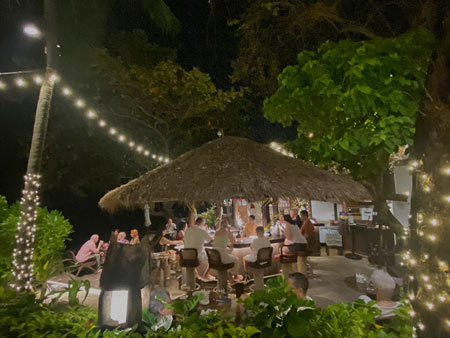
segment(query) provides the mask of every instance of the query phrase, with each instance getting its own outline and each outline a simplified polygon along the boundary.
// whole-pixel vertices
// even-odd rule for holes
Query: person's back
[[[211,238],[207,232],[199,227],[194,225],[194,226],[189,227],[186,231],[184,235],[184,248],[193,248],[197,249],[197,252],[199,259],[205,259],[207,255],[203,255],[203,250],[204,242],[207,241],[207,242],[211,240]]]
[[[292,238],[289,239],[290,242],[294,243],[307,244],[307,240],[306,239],[302,234],[300,229],[297,225],[289,223],[288,222],[286,226],[290,228],[290,231],[292,235]]]
[[[254,250],[254,251],[256,255],[259,250],[259,249],[269,247],[271,246],[270,240],[268,238],[264,237],[258,237],[253,240],[251,245],[251,249]]]

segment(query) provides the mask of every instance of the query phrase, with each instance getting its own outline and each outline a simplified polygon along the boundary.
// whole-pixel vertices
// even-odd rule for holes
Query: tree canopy
[[[397,151],[399,147],[412,143],[415,130],[415,123],[423,96],[424,85],[431,51],[432,37],[427,31],[419,30],[408,34],[394,38],[355,42],[344,40],[337,43],[327,41],[319,47],[317,51],[304,51],[298,55],[298,64],[285,68],[279,77],[279,87],[276,93],[265,101],[264,107],[265,115],[271,122],[280,122],[284,127],[298,122],[297,139],[288,144],[292,151],[301,157],[323,165],[335,163],[350,170],[356,178],[365,178],[375,176],[386,163],[389,154]]]

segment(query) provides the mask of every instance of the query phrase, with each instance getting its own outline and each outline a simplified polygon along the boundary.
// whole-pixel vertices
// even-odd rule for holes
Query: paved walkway
[[[359,260],[351,260],[344,257],[335,255],[329,256],[324,256],[318,257],[309,257],[308,262],[313,266],[313,275],[310,279],[310,285],[308,294],[316,303],[320,307],[325,307],[331,304],[339,302],[351,302],[357,299],[362,293],[351,286],[349,282],[355,275],[355,273],[363,273],[369,276],[376,267],[369,265],[366,258]],[[90,274],[79,277],[81,279],[86,279],[90,281],[92,290],[89,295],[84,304],[90,306],[97,307],[99,290],[99,274]],[[70,277],[67,273],[63,275],[56,276],[51,280],[57,282],[61,286],[68,281]],[[173,288],[177,288],[178,282],[173,283],[169,283],[169,292]],[[79,298],[84,297],[84,292],[80,292]]]

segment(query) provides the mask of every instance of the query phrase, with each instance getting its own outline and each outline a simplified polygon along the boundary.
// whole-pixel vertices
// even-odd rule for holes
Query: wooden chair
[[[254,290],[264,290],[264,268],[272,266],[272,259],[273,247],[265,247],[267,248],[262,248],[258,250],[257,256],[257,260],[254,262],[250,262],[246,261],[246,266],[252,269],[253,274],[254,278]]]
[[[69,254],[73,269],[72,270],[76,269],[76,273],[75,276],[78,277],[79,275],[85,268],[91,270],[92,272],[96,272],[97,270],[92,266],[96,266],[96,262],[95,258],[82,262],[78,262],[76,258],[76,256],[74,252],[69,250],[68,252]]]

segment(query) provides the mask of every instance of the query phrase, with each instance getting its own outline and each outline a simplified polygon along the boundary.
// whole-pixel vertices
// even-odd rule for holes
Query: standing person
[[[285,218],[286,222],[297,225],[300,229],[302,226],[302,222],[300,217],[298,214],[298,209],[294,208],[291,208],[288,216],[287,214]]]
[[[197,257],[200,262],[200,267],[204,268],[206,272],[205,272],[203,277],[207,279],[211,279],[208,272],[208,265],[207,261],[208,259],[204,247],[204,242],[211,242],[213,239],[206,231],[202,229],[205,223],[204,218],[199,217],[186,231],[184,237],[184,248],[195,248],[197,251]]]
[[[221,261],[225,264],[234,263],[233,269],[228,270],[232,281],[238,282],[242,280],[242,276],[239,275],[239,262],[237,257],[232,254],[228,246],[233,245],[236,241],[233,235],[229,229],[229,225],[227,220],[222,220],[220,224],[219,229],[216,231],[213,243],[213,249],[216,249],[220,253]]]
[[[77,262],[84,262],[95,259],[97,264],[97,271],[99,271],[101,264],[101,260],[100,249],[104,243],[101,239],[99,242],[99,235],[95,234],[90,237],[90,239],[82,245],[77,254],[76,257]]]
[[[256,236],[256,229],[258,226],[255,221],[255,217],[254,215],[250,215],[249,218],[249,223],[246,224],[244,228],[244,237]]]
[[[256,262],[259,249],[265,248],[267,247],[271,247],[271,244],[269,239],[265,237],[264,236],[264,227],[260,226],[259,225],[256,229],[257,238],[255,238],[252,242],[250,247],[252,250],[252,254],[247,255],[245,256],[243,262],[245,272],[246,270],[246,262],[252,262],[250,263]]]
[[[130,243],[131,245],[135,245],[140,243],[140,240],[138,231],[135,229],[134,229],[130,231],[131,240]]]
[[[307,243],[307,248],[306,250],[308,255],[312,253],[320,252],[320,242],[315,228],[312,222],[310,221],[308,213],[306,210],[302,210],[300,214],[303,224],[301,230],[302,235],[306,238],[308,245]]]

